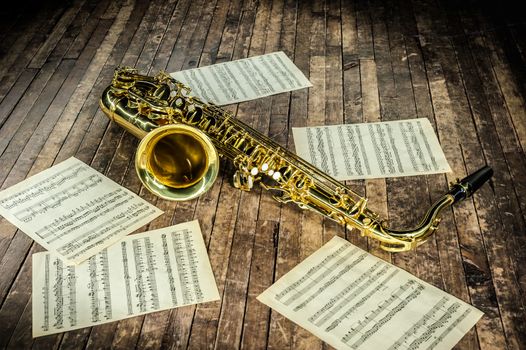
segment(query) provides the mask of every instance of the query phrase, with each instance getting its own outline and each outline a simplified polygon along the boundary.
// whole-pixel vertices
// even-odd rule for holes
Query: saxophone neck
[[[381,248],[387,251],[394,252],[398,252],[411,250],[423,243],[436,231],[441,220],[439,216],[443,210],[451,206],[454,202],[454,197],[448,193],[443,196],[432,205],[427,211],[421,221],[417,226],[407,230],[398,230],[389,228],[385,221],[379,223],[368,231],[367,235],[373,236],[379,240]]]
[[[412,249],[422,243],[436,230],[440,220],[439,215],[446,208],[470,196],[492,176],[491,168],[485,167],[452,185],[447,193],[434,203],[417,226],[409,230],[393,230],[367,207],[367,200],[274,141],[233,117],[225,110],[190,95],[190,89],[163,71],[154,76],[141,75],[134,69],[120,66],[115,72],[112,83],[103,93],[100,102],[101,109],[114,121],[139,138],[145,138],[144,147],[140,146],[137,159],[146,159],[138,161],[138,173],[145,186],[162,197],[177,200],[188,199],[201,193],[196,186],[200,183],[193,179],[202,179],[208,188],[217,175],[218,153],[233,162],[236,169],[234,176],[234,186],[243,190],[250,190],[255,182],[260,182],[264,188],[273,192],[273,198],[282,203],[292,202],[304,209],[310,209],[351,228],[357,228],[365,235],[379,240],[382,248],[389,251],[404,251]],[[199,155],[189,168],[185,161],[195,154]],[[173,164],[178,162],[177,170],[172,177]],[[212,153],[209,143],[217,148]],[[191,134],[188,125],[196,129]],[[203,170],[201,164],[210,164]],[[174,189],[167,192],[163,188]],[[190,156],[181,156],[182,152]]]
[[[379,238],[381,247],[385,250],[395,252],[404,251],[412,249],[424,242],[436,231],[441,220],[439,216],[443,210],[469,197],[485,183],[490,179],[493,174],[492,168],[485,166],[474,173],[469,175],[463,179],[451,184],[449,191],[445,194],[430,207],[426,213],[418,226],[408,230],[396,230],[388,228],[385,222],[381,223],[377,223],[366,230],[366,234]]]

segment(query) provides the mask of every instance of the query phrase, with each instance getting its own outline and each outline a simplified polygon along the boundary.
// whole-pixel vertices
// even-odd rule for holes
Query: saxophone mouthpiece
[[[189,95],[189,88],[163,72],[155,76],[140,75],[136,69],[121,67],[116,70],[112,84],[105,89],[100,100],[101,109],[111,119],[142,140],[136,158],[136,166],[139,177],[146,188],[163,198],[177,201],[194,198],[209,189],[217,175],[220,154],[231,161],[237,169],[234,176],[234,186],[248,192],[264,175],[275,183],[269,184],[262,183],[263,188],[279,192],[272,197],[282,203],[293,202],[303,209],[310,209],[347,227],[359,229],[363,235],[378,240],[383,249],[393,252],[407,251],[423,243],[435,232],[440,221],[439,215],[442,210],[470,196],[492,177],[493,171],[487,166],[451,185],[448,192],[435,202],[427,211],[418,225],[406,230],[392,230],[380,216],[367,208],[367,200],[269,138],[237,119],[227,111]]]
[[[452,195],[454,199],[453,204],[458,202],[470,196],[475,192],[486,182],[492,177],[493,173],[493,169],[488,166],[484,166],[475,172],[469,175],[453,184],[448,194]]]

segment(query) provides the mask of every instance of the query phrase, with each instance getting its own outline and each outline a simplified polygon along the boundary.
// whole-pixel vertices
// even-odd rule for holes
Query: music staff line
[[[183,304],[188,304],[192,302],[194,298],[194,294],[192,292],[191,279],[189,275],[188,270],[190,263],[187,259],[185,252],[186,248],[187,249],[191,247],[186,247],[186,242],[182,239],[178,233],[171,232],[171,234],[173,249],[175,256],[179,282],[181,287],[182,291]]]
[[[76,198],[89,190],[95,187],[103,181],[102,177],[96,175],[90,175],[89,177],[78,182],[60,192],[52,194],[26,208],[15,213],[15,217],[21,221],[25,222],[29,222],[36,217],[60,206],[64,202],[70,199]]]
[[[468,304],[421,280],[403,270],[369,254],[362,262],[351,267],[360,257],[360,252],[348,258],[343,264],[338,264],[339,260],[350,252],[349,246],[361,250],[337,235],[257,297],[260,301],[315,335],[335,348],[407,350],[419,350],[452,347],[481,316],[481,312]],[[305,286],[311,286],[304,294]],[[292,302],[285,304],[294,297]]]
[[[156,279],[155,276],[155,257],[152,251],[151,243],[149,237],[138,239],[132,241],[133,252],[135,265],[136,281],[136,296],[138,300],[138,307],[141,313],[149,309],[156,310],[160,309],[159,302],[159,297]],[[145,257],[147,261],[143,261]]]
[[[40,195],[47,194],[51,191],[63,185],[67,181],[78,177],[80,173],[91,170],[83,164],[75,164],[63,170],[62,171],[40,181],[25,189],[0,200],[0,206],[8,210],[12,209],[29,201],[33,200]],[[68,172],[72,172],[69,175]]]
[[[289,285],[288,287],[284,289],[280,292],[275,295],[275,299],[281,302],[282,299],[289,293],[293,291],[297,290],[298,286],[302,284],[321,269],[321,267],[338,256],[342,252],[350,247],[350,245],[343,245],[332,253],[323,259],[322,261],[311,268],[297,280]]]
[[[361,262],[366,258],[366,254],[361,254],[354,260],[342,267],[343,268],[334,275],[307,298],[300,304],[295,307],[293,311],[297,311],[303,308],[318,296],[330,287],[331,287],[346,274],[350,272],[355,266]],[[320,276],[320,282],[325,276]],[[307,293],[303,293],[302,296],[306,294]],[[332,271],[330,268],[327,270]],[[315,281],[318,283],[319,283],[319,281]]]
[[[377,332],[383,326],[393,318],[398,313],[405,308],[408,304],[419,296],[424,288],[425,287],[414,280],[410,280],[391,294],[391,297],[379,304],[376,309],[370,311],[363,321],[359,320],[351,326],[351,331],[347,332],[342,338],[342,342],[349,344],[354,337],[359,336],[359,338],[350,346],[354,349],[356,349]],[[382,318],[378,319],[376,317],[385,311],[388,311]],[[374,324],[367,331],[362,331],[371,324]],[[412,292],[402,297],[408,291]],[[398,304],[394,305],[398,300]]]
[[[57,249],[58,252],[63,254],[69,258],[67,259],[74,259],[84,254],[88,251],[98,246],[103,244],[135,224],[142,221],[147,217],[155,213],[154,209],[143,203],[144,204],[133,205],[128,208],[130,211],[118,214],[92,229],[87,231],[82,235],[67,243]],[[80,250],[75,251],[80,248]]]
[[[277,295],[276,299],[279,301],[288,306],[294,301],[301,297],[322,279],[326,276],[320,271],[331,271],[337,268],[344,263],[346,258],[350,258],[359,252],[358,248],[352,249],[343,256],[340,255],[348,248],[343,246],[331,255],[327,256],[324,260],[317,264],[312,268],[307,273],[284,290]],[[285,296],[294,291],[294,294],[290,295],[288,299],[283,302],[282,300]],[[304,286],[300,288],[304,283],[309,282]],[[316,277],[312,277],[319,273],[321,273]],[[362,251],[362,258],[365,256]]]
[[[308,320],[312,323],[314,323],[319,326],[326,321],[319,321],[315,323],[316,320],[336,306],[338,302],[347,299],[343,298],[348,294],[351,294],[363,281],[372,276],[375,271],[380,267],[380,263],[378,262],[370,268],[363,274],[353,281],[334,296],[315,313],[314,315],[310,316]]]
[[[372,298],[378,291],[386,287],[388,282],[394,278],[398,274],[399,270],[394,270],[381,282],[375,288],[371,288],[368,293],[359,300],[353,304],[347,309],[325,329],[328,333],[333,330],[359,308]],[[320,325],[321,325],[337,314],[330,314],[325,317]],[[349,298],[354,298],[355,295],[351,295],[350,297],[343,300],[340,304],[345,305],[344,303],[348,301]],[[356,294],[357,295],[364,290],[366,290],[365,288],[357,290]],[[379,278],[383,274],[384,270],[379,273],[375,277]]]
[[[119,208],[127,203],[130,199],[131,195],[119,189],[102,196],[98,197],[86,204],[73,209],[68,213],[63,215],[63,218],[70,219],[61,222],[56,219],[51,223],[44,226],[36,232],[40,237],[50,243],[61,239],[80,229],[83,229],[88,223],[104,217],[109,213]]]
[[[333,321],[324,331],[330,332],[346,319],[358,308],[364,304],[381,289],[397,274],[398,270],[385,264],[377,273],[373,273],[384,263],[377,262],[357,279],[347,286],[315,313],[309,317],[309,321],[319,327],[326,323],[340,313],[339,317]],[[297,281],[275,296],[283,298],[288,294],[292,294],[289,299],[280,302],[286,305],[290,305],[292,301],[296,301],[305,296],[308,290],[312,292],[307,298],[293,308],[295,312],[299,311],[330,287],[361,260],[359,256],[336,272],[334,267],[340,267],[341,256],[338,260],[338,255],[333,254],[322,262],[309,270],[309,276]],[[401,298],[400,295],[416,282],[411,280],[397,291],[393,293],[390,299],[378,305],[371,315],[369,322],[360,322],[358,327],[344,336],[341,340],[349,345],[352,338],[357,335],[362,335],[354,344],[350,344],[351,348],[357,348],[369,338],[409,303],[417,297],[423,289],[423,285],[418,285],[415,291],[406,298]],[[386,310],[390,310],[383,318],[375,322],[374,326],[362,334],[361,330],[373,321],[378,314]],[[331,278],[324,274],[312,277],[322,269],[335,273]],[[310,287],[318,285],[325,278],[329,279],[313,291]],[[355,303],[355,299],[366,290],[370,291]],[[447,315],[440,318],[440,326],[448,320]],[[378,280],[387,275],[375,287],[371,288]],[[300,289],[299,285],[305,284],[307,280],[311,281],[306,286]],[[401,301],[397,306],[390,308],[396,300]],[[329,267],[325,266],[327,262],[337,260]],[[352,305],[349,309],[345,310],[345,305]],[[433,332],[435,328],[431,328],[427,333]],[[351,254],[347,253],[344,257],[348,258]],[[338,254],[344,250],[340,247]],[[410,350],[418,347],[409,347]],[[424,334],[424,338],[428,335]]]
[[[171,264],[169,251],[167,238],[167,234],[162,234],[161,237],[162,240],[163,256],[167,269],[168,281],[170,289],[171,300],[174,305],[178,305],[178,300],[176,290],[174,274]]]
[[[197,302],[201,302],[204,297],[200,284],[200,280],[197,268],[197,253],[193,245],[193,241],[191,235],[189,231],[185,229],[183,232],[183,237],[184,243],[186,247],[187,258],[189,263],[190,273],[192,281],[192,285],[194,290],[195,300]]]

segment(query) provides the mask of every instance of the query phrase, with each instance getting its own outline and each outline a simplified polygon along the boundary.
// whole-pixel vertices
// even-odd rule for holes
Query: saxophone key
[[[233,184],[235,188],[245,191],[249,191],[252,189],[254,181],[253,177],[245,172],[239,170],[234,173],[233,178]]]

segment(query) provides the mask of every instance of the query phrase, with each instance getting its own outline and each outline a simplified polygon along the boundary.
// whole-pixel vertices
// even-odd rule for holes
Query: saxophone
[[[133,68],[117,67],[111,85],[104,90],[99,105],[108,117],[142,140],[138,146],[135,163],[138,176],[145,187],[156,195],[169,200],[187,200],[201,195],[211,187],[218,174],[220,156],[232,160],[234,167],[233,186],[248,192],[258,181],[263,188],[272,192],[275,200],[282,203],[296,203],[301,209],[310,209],[351,229],[356,228],[365,236],[377,239],[384,250],[395,252],[410,250],[422,243],[435,232],[440,221],[439,213],[446,208],[470,196],[492,176],[493,170],[487,166],[451,185],[449,191],[432,205],[416,227],[404,231],[390,229],[385,221],[368,208],[366,198],[360,196],[352,190],[217,106],[190,95],[190,89],[164,72],[151,76],[141,75]]]

